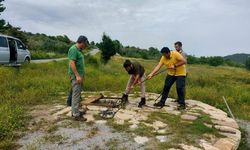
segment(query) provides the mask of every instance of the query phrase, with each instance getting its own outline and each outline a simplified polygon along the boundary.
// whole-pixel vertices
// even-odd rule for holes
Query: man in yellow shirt
[[[178,100],[179,106],[178,104],[178,109],[181,110],[185,109],[185,98],[184,91],[185,87],[186,67],[185,69],[186,60],[179,52],[175,51],[170,51],[168,47],[163,47],[161,50],[162,56],[160,61],[158,64],[148,76],[147,78],[150,79],[158,72],[163,65],[165,65],[167,68],[167,76],[165,82],[165,83],[162,94],[161,100],[157,103],[154,106],[163,108],[162,107],[165,105],[165,101],[167,100],[169,92],[175,81],[176,83],[176,88],[178,96]]]

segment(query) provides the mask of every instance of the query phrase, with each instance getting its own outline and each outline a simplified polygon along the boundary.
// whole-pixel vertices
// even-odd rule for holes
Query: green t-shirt
[[[81,49],[77,48],[76,45],[75,45],[71,46],[71,47],[68,52],[68,57],[69,61],[72,60],[74,60],[75,61],[76,69],[80,76],[83,77],[84,75],[84,57],[82,53],[81,54]],[[69,73],[70,77],[75,78],[74,71],[73,73],[71,66],[70,68],[70,64],[69,63],[68,70],[68,75]]]

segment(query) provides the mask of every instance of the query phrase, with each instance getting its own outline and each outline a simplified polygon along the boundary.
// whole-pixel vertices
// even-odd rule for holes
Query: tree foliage
[[[114,41],[107,35],[104,33],[102,37],[102,39],[101,43],[97,44],[99,48],[101,51],[101,59],[104,64],[105,64],[109,61],[111,57],[115,55],[121,48],[121,45],[119,41],[118,40],[114,40]]]
[[[5,27],[5,23],[6,24],[4,19],[0,19],[0,31],[1,33],[4,29]],[[3,6],[2,2],[5,0],[0,0],[0,16],[2,13],[2,11],[3,13],[6,8]]]
[[[250,70],[250,57],[248,57],[246,61],[245,65],[248,70]]]

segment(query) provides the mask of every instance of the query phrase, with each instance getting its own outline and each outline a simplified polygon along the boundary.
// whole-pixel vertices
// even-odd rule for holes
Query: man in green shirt
[[[88,39],[84,36],[80,36],[78,39],[76,44],[72,46],[71,47],[68,52],[69,65],[68,72],[69,76],[70,76],[72,92],[72,104],[71,102],[72,115],[76,121],[85,121],[87,120],[83,117],[83,112],[80,112],[79,110],[79,106],[81,98],[82,85],[84,77],[84,57],[82,53],[81,54],[81,50],[85,49],[88,45]]]

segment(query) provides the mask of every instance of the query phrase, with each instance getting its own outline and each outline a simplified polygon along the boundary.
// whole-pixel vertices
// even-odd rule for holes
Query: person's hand
[[[149,80],[153,77],[153,74],[149,74],[147,77],[148,81]]]
[[[83,79],[79,76],[76,76],[76,80],[78,84],[81,84],[82,80]]]
[[[172,66],[168,67],[168,69],[174,69],[175,70],[176,69],[175,65],[170,65]]]
[[[133,85],[128,88],[131,90],[135,87]]]

